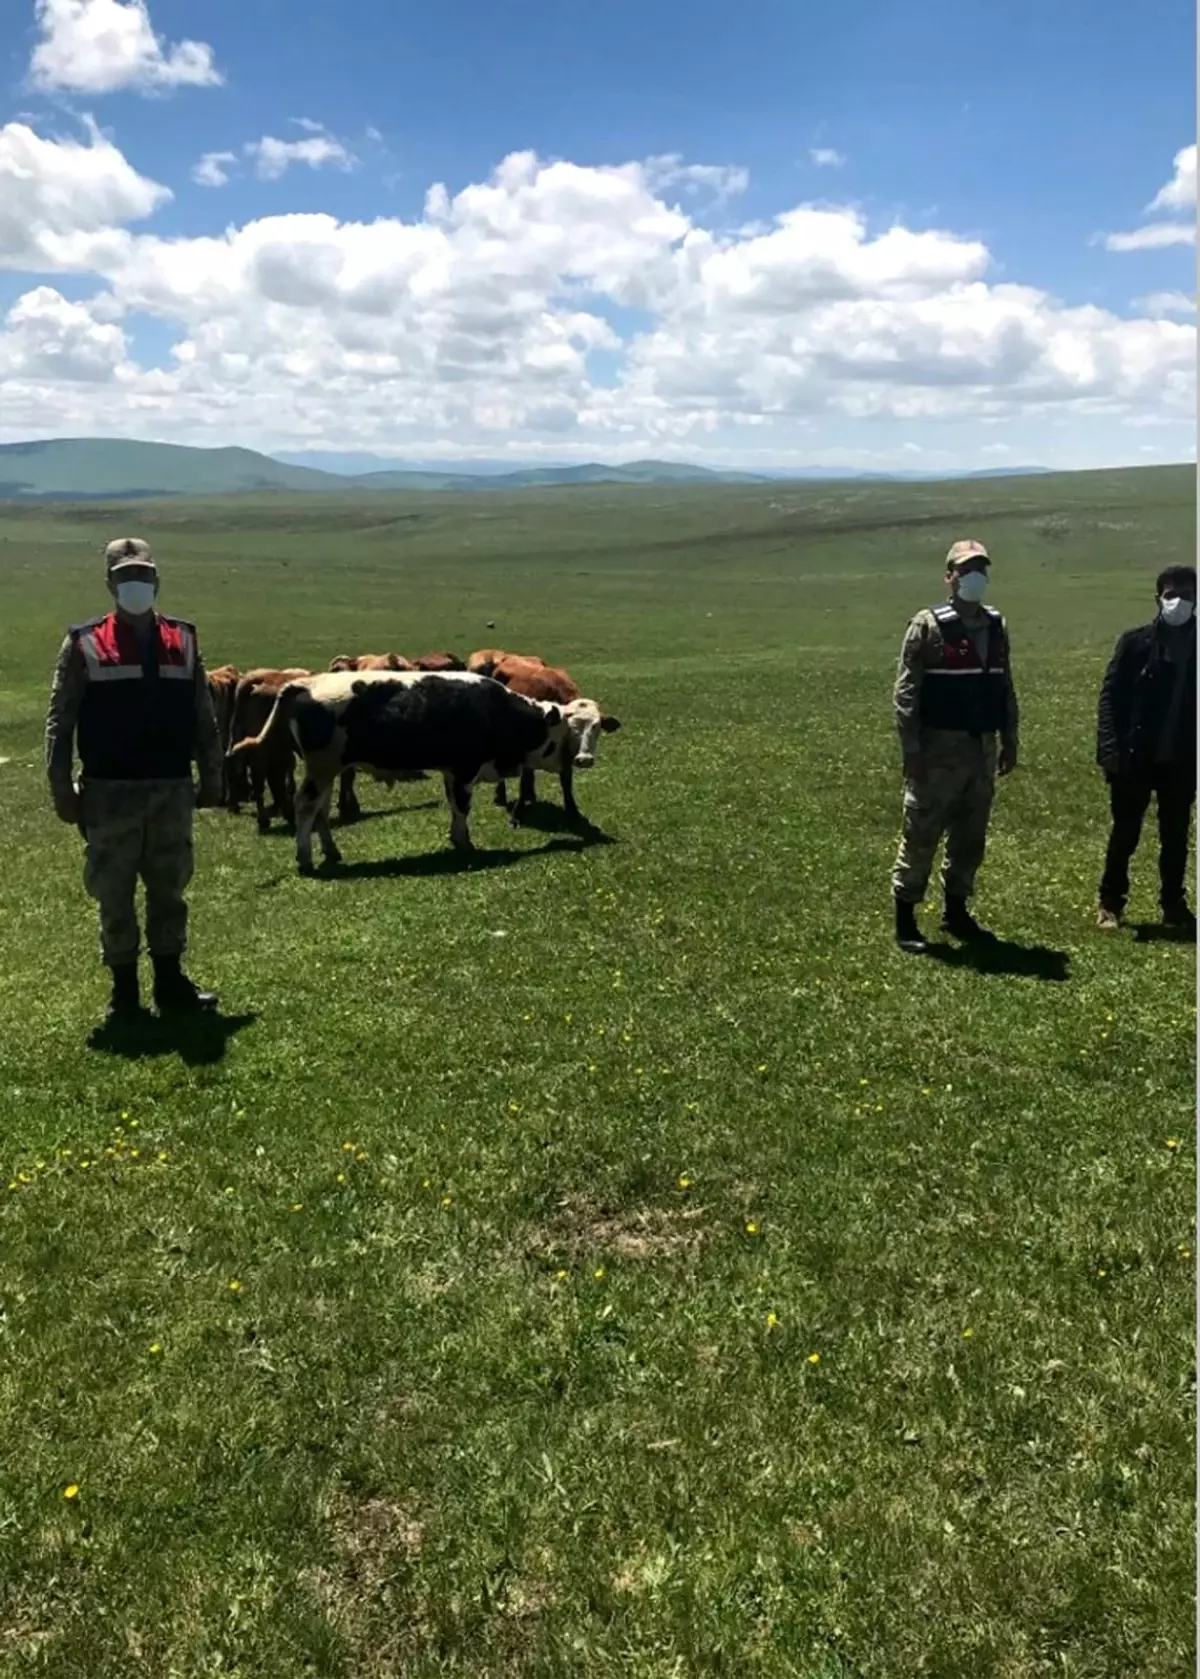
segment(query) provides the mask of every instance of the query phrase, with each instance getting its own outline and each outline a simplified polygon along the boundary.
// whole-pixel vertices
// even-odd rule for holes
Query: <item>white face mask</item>
[[[1195,603],[1182,597],[1171,597],[1161,600],[1160,605],[1161,616],[1168,627],[1180,627],[1187,624],[1193,617]]]
[[[960,576],[958,580],[957,591],[958,598],[968,603],[976,604],[982,601],[987,589],[988,581],[986,573],[978,571],[973,571]]]
[[[128,581],[116,584],[116,598],[118,606],[124,611],[132,615],[140,615],[150,611],[153,607],[156,596],[156,584],[148,581]]]

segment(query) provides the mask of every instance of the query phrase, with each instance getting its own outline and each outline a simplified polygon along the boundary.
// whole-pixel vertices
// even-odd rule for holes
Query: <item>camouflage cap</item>
[[[109,542],[105,550],[106,572],[109,577],[126,566],[143,568],[150,567],[156,570],[156,564],[148,544],[141,539],[131,538],[120,538]]]
[[[956,541],[949,549],[946,558],[947,571],[952,570],[979,556],[990,564],[990,557],[985,547],[981,542],[971,539]]]

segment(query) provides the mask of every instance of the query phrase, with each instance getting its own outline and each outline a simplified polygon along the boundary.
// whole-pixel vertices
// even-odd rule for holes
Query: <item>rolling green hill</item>
[[[206,449],[120,439],[57,439],[0,445],[0,498],[88,499],[183,494],[228,494],[250,490],[279,490],[293,493],[342,487],[345,481],[334,475],[281,463],[254,451],[236,447]]]
[[[350,476],[284,463],[259,452],[241,448],[206,449],[122,439],[54,439],[0,445],[0,499],[84,499],[135,498],[169,495],[223,495],[251,491],[321,492],[423,490],[481,491],[594,483],[763,482],[751,474],[717,472],[686,464],[646,461],[614,466],[593,463],[567,467],[532,468],[485,477],[461,472],[390,470]]]

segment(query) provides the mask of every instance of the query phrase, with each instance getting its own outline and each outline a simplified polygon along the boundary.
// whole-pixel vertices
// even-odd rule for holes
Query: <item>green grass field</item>
[[[6,511],[0,526],[0,1085],[5,1097],[0,1239],[0,1674],[65,1679],[439,1675],[779,1679],[1182,1679],[1194,1671],[1194,948],[1156,937],[1153,835],[1139,854],[1129,930],[1106,941],[1092,927],[1107,810],[1093,755],[1096,690],[1116,633],[1150,616],[1155,570],[1195,552],[1194,475],[1182,468],[942,486],[593,490],[466,499],[263,500]],[[207,661],[322,666],[338,652],[508,646],[563,662],[623,723],[577,792],[611,842],[580,845],[548,812],[515,837],[480,793],[472,868],[449,861],[441,784],[360,787],[369,818],[340,837],[347,862],[328,879],[298,879],[289,835],[219,811],[199,814],[191,969],[221,992],[224,1023],[148,1034],[136,1055],[88,1043],[107,994],[77,836],[51,815],[39,734],[63,628],[104,608],[100,547],[128,526],[160,555],[164,608],[196,619]],[[890,689],[906,619],[940,595],[944,549],[963,533],[989,542],[1023,707],[1023,765],[1000,791],[977,910],[1004,938],[994,966],[906,957],[892,945],[889,877],[901,801]]]

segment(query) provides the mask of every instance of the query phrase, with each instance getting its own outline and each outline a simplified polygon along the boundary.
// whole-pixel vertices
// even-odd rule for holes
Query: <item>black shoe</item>
[[[1184,898],[1161,907],[1163,924],[1194,936],[1196,932],[1196,917]]]
[[[153,958],[155,974],[154,985],[154,1002],[159,1011],[196,1011],[214,1007],[218,1000],[216,993],[202,991],[182,972],[179,956]]]
[[[135,960],[129,963],[115,964],[111,967],[112,993],[106,1009],[106,1020],[133,1018],[141,1012],[138,966]]]
[[[909,953],[924,953],[929,948],[916,920],[915,907],[912,903],[903,901],[897,898],[895,904],[896,942],[904,950]]]
[[[967,899],[947,895],[945,901],[945,911],[941,925],[943,931],[953,937],[966,941],[994,941],[995,935],[976,921],[967,907]]]

